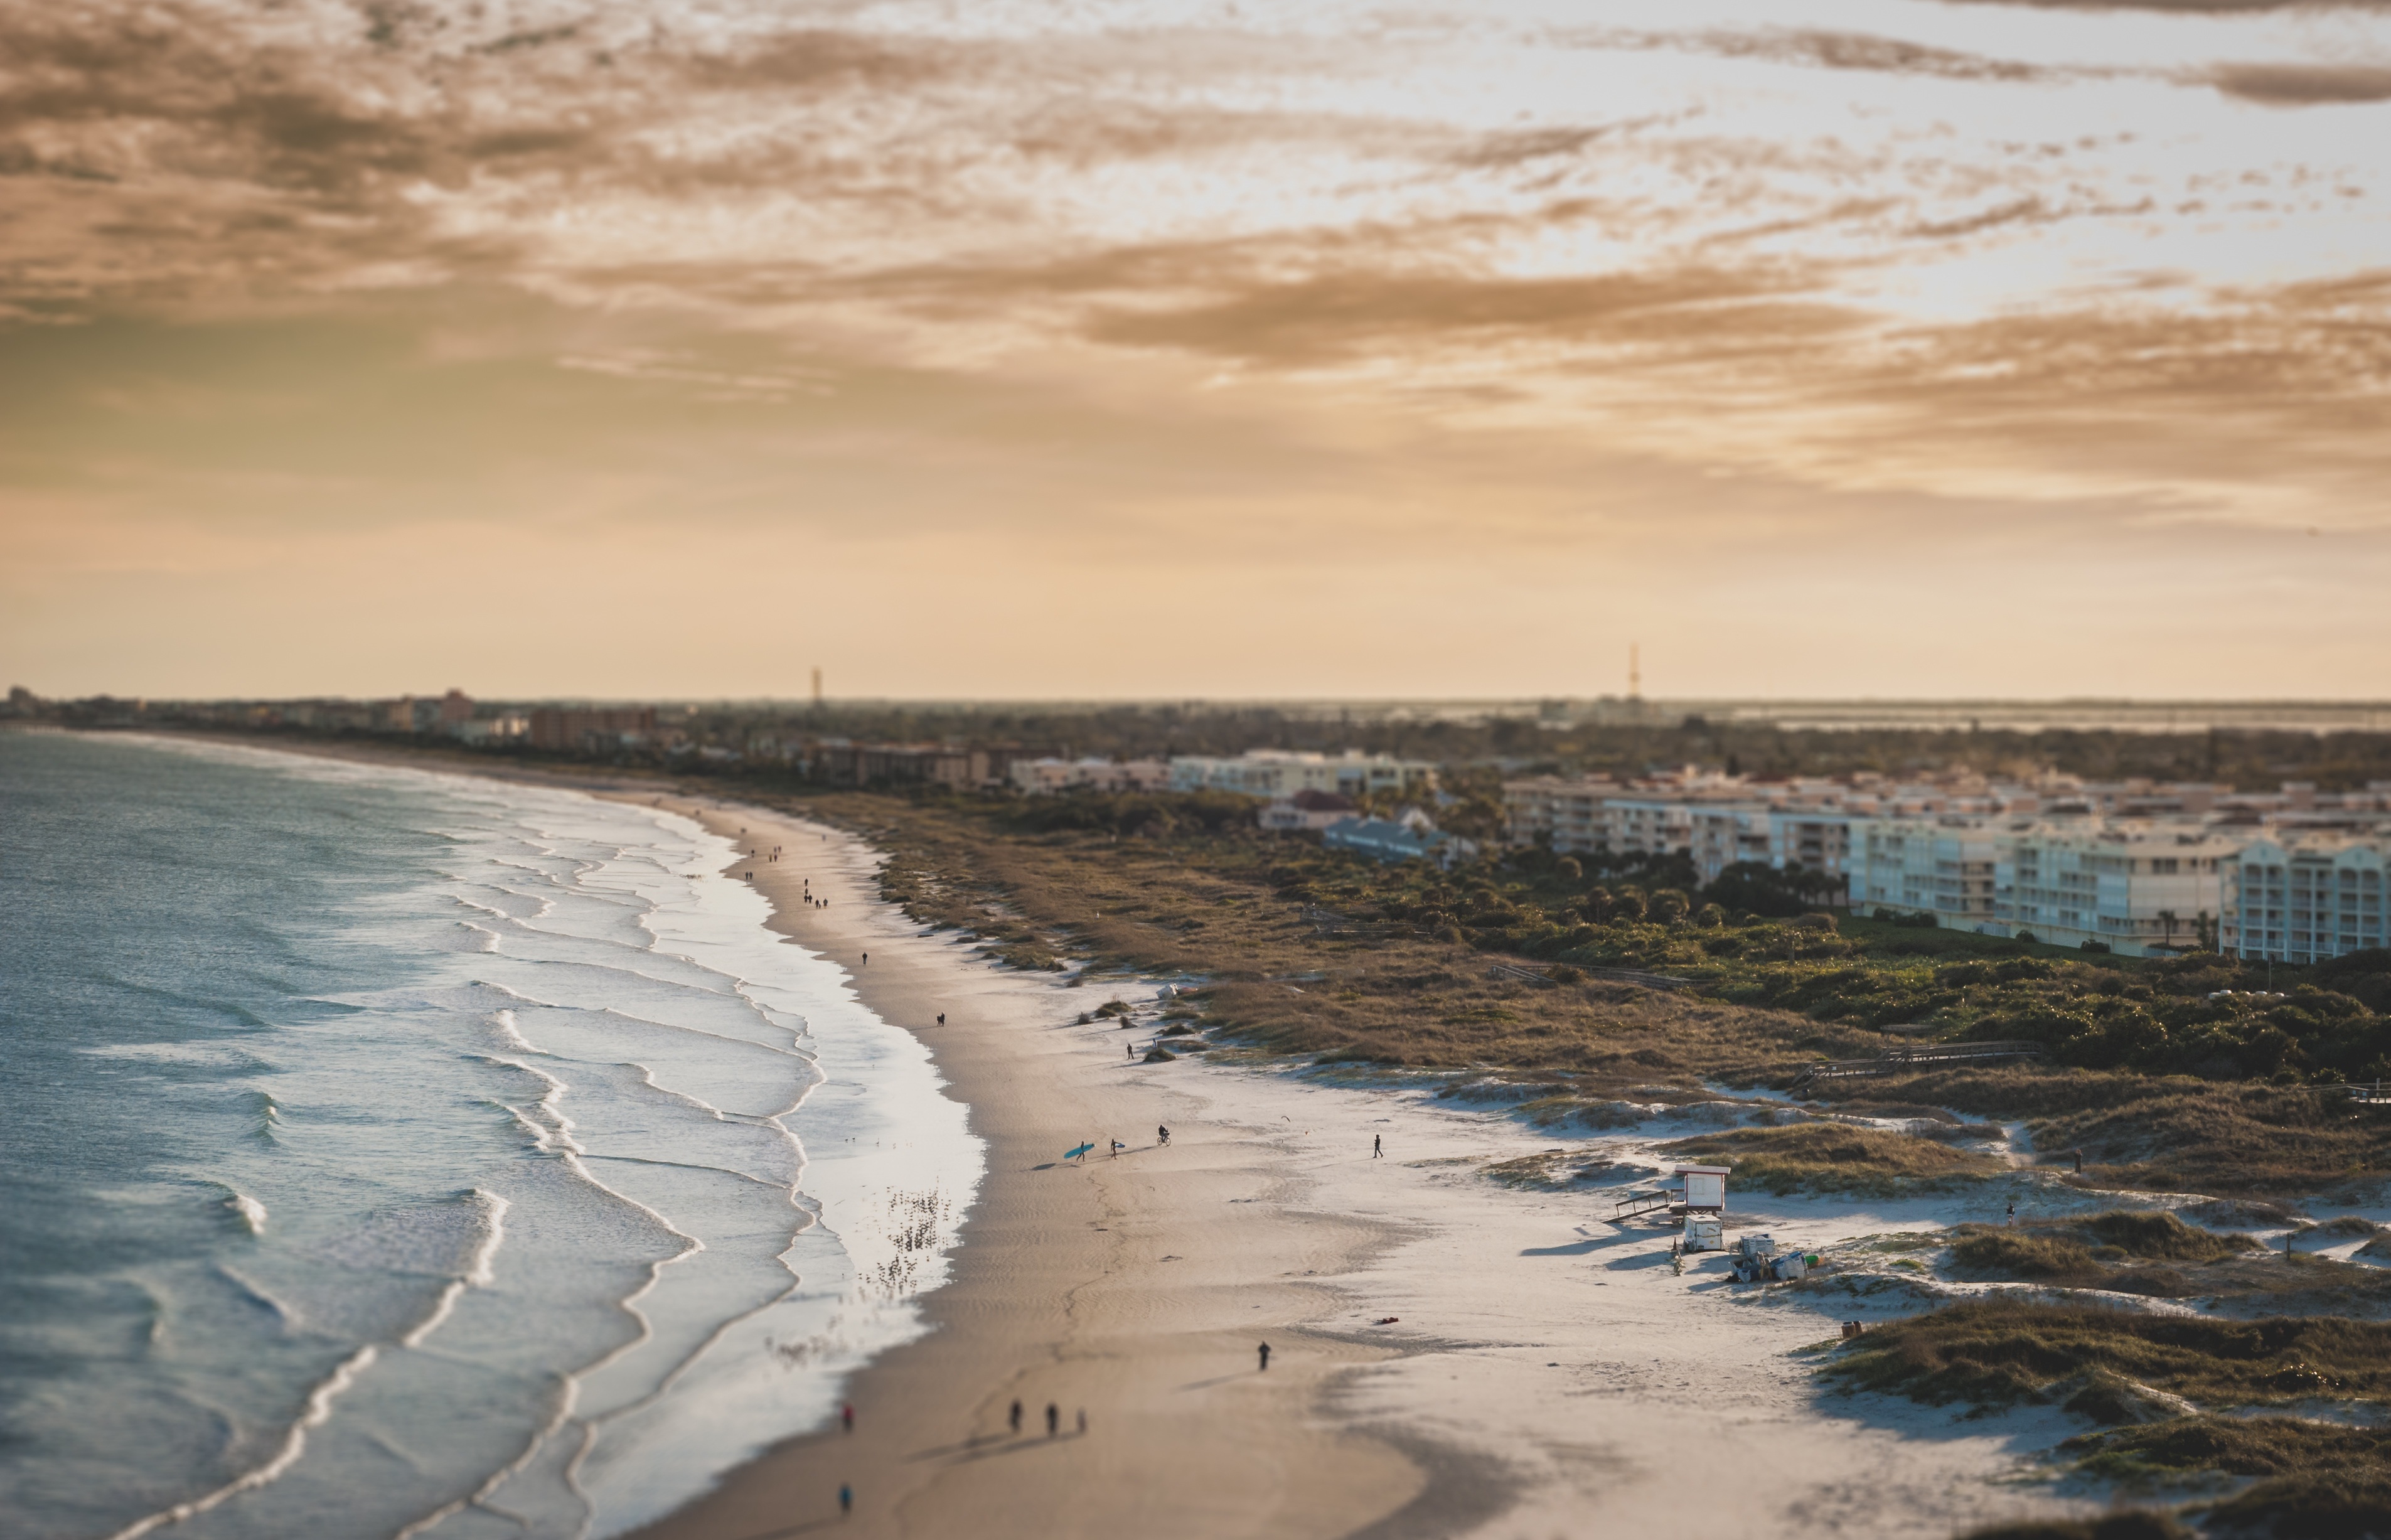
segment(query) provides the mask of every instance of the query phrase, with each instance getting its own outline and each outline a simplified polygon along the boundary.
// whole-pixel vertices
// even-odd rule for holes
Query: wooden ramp
[[[1653,1212],[1670,1209],[1679,1201],[1678,1194],[1666,1189],[1629,1194],[1618,1200],[1611,1222],[1617,1223]]]

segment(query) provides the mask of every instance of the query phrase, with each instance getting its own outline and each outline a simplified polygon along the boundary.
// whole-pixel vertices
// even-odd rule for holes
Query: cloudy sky
[[[40,692],[799,694],[817,663],[835,693],[945,696],[1583,695],[1622,689],[1632,641],[1652,693],[2391,697],[2391,5],[2144,0],[2142,4],[1473,0],[1471,5],[536,0],[0,0],[0,669]]]

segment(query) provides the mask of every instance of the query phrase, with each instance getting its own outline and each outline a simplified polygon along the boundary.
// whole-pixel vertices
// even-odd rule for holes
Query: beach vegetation
[[[2023,1404],[2061,1404],[2086,1388],[2086,1377],[2097,1369],[2160,1395],[2178,1397],[2210,1410],[2288,1405],[2315,1401],[2379,1403],[2391,1398],[2391,1326],[2329,1315],[2233,1320],[2001,1298],[1966,1301],[1876,1327],[1850,1344],[1819,1371],[1846,1389],[1898,1395],[1931,1404],[1966,1404],[1988,1411]]]
[[[2291,1536],[2359,1537],[2391,1533],[2391,1427],[2343,1425],[2285,1417],[2227,1417],[2190,1416],[2078,1436],[2059,1448],[2079,1473],[2141,1489],[2250,1483],[2219,1501],[2203,1505],[2204,1526],[2229,1532]]]
[[[2124,1509],[2079,1520],[2039,1520],[1997,1525],[1969,1532],[1963,1540],[2185,1540],[2191,1533],[2168,1513],[2144,1509]]]
[[[1739,1129],[1674,1141],[1659,1147],[1659,1154],[1678,1159],[1733,1165],[1735,1184],[1780,1195],[1806,1191],[1882,1196],[1949,1188],[1998,1175],[2008,1168],[1993,1158],[1926,1137],[1831,1121],[1811,1121],[1782,1127]]]

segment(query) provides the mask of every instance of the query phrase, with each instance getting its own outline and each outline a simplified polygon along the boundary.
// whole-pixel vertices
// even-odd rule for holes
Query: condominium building
[[[2146,954],[2197,946],[2209,937],[2220,912],[2221,869],[2248,835],[2183,822],[2086,822],[2065,820],[2038,822],[2012,830],[2001,841],[1997,887],[2002,926],[2030,931],[2040,941],[2066,946],[2096,941],[2122,953]]]
[[[1700,881],[1712,882],[1727,866],[1743,861],[1807,868],[1832,878],[1843,876],[1849,854],[1852,813],[1842,804],[1855,795],[1851,787],[1826,782],[1753,781],[1687,771],[1628,786],[1605,779],[1526,778],[1505,783],[1508,839],[1513,846],[1544,845],[1557,853],[1585,855],[1603,850],[1622,855],[1684,855],[1693,862]]]
[[[1521,848],[1543,844],[1563,854],[1588,854],[1611,848],[1609,798],[1624,794],[1624,788],[1610,780],[1595,778],[1576,780],[1544,776],[1508,782],[1504,784],[1508,843]]]
[[[1850,830],[1849,894],[1854,910],[1882,905],[1914,912],[1932,912],[1942,925],[1966,928],[1990,928],[1997,923],[1997,868],[2001,830],[1997,821],[1979,816],[1947,814],[1936,817],[1867,818]]]
[[[2224,949],[2243,958],[2310,964],[2364,949],[2391,945],[2385,916],[2386,875],[2391,875],[2391,835],[2377,832],[2256,838],[2225,862]]]
[[[1007,776],[1014,788],[1027,795],[1047,795],[1079,789],[1110,792],[1159,790],[1171,783],[1171,768],[1160,760],[1117,761],[1097,757],[1069,760],[1050,757],[1015,759],[1008,768]]]
[[[655,737],[656,714],[653,706],[601,708],[565,708],[536,707],[530,714],[529,737],[532,747],[544,750],[571,751],[643,743]]]
[[[1285,797],[1305,790],[1336,793],[1351,796],[1373,793],[1416,795],[1435,789],[1437,767],[1431,762],[1351,751],[1333,757],[1314,752],[1255,750],[1234,757],[1180,756],[1170,759],[1170,787],[1178,791],[1217,790],[1271,798]]]

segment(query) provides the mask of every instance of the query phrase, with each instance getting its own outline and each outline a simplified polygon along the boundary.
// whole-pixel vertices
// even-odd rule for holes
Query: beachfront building
[[[1849,901],[1855,912],[1880,907],[1933,914],[1941,925],[1986,930],[1997,925],[1997,841],[2001,832],[1995,821],[1978,815],[1946,814],[1930,817],[1875,817],[1858,821],[1850,830]]]
[[[834,785],[944,785],[955,791],[976,790],[991,782],[991,754],[989,750],[937,744],[861,744],[830,738],[810,744],[799,767],[810,779]]]
[[[1015,759],[1009,765],[1006,777],[1013,787],[1025,795],[1053,795],[1077,790],[1105,792],[1155,791],[1167,787],[1170,781],[1170,766],[1157,759],[1119,761],[1100,757],[1085,757],[1070,760],[1048,757]]]
[[[1822,806],[1772,810],[1768,822],[1766,861],[1780,870],[1805,870],[1816,873],[1839,885],[1849,880],[1854,823],[1862,816],[1839,808]]]
[[[2146,955],[2192,949],[2208,938],[2220,912],[2221,871],[2248,835],[2183,822],[2070,821],[2036,821],[2004,833],[1997,842],[1997,906],[2002,929],[2027,931],[2045,943],[2074,946],[2097,942],[2123,954]]]
[[[2222,949],[2240,957],[2305,964],[2324,961],[2360,950],[2391,946],[2385,915],[2386,880],[2391,880],[2391,835],[2380,831],[2253,839],[2225,862]]]
[[[1260,827],[1275,833],[1321,832],[1339,822],[1358,817],[1359,809],[1352,799],[1338,793],[1306,790],[1273,801],[1262,808],[1257,817]]]
[[[529,736],[532,748],[568,752],[637,744],[655,738],[657,715],[653,706],[629,707],[577,708],[537,707],[530,713]]]
[[[1609,799],[1625,793],[1625,788],[1606,778],[1568,779],[1556,776],[1542,776],[1506,782],[1504,786],[1508,843],[1520,848],[1544,844],[1557,853],[1583,855],[1610,848]]]
[[[1327,792],[1351,796],[1379,793],[1412,796],[1434,790],[1438,768],[1431,762],[1351,751],[1336,757],[1306,751],[1251,750],[1235,757],[1179,756],[1170,760],[1170,789],[1177,791],[1214,790],[1271,798],[1290,796],[1302,790]]]
[[[1599,777],[1573,780],[1546,775],[1505,783],[1507,838],[1514,847],[1545,846],[1559,854],[1684,855],[1691,861],[1701,882],[1712,881],[1727,866],[1743,861],[1809,869],[1835,880],[1846,875],[1854,815],[1848,804],[1856,795],[1871,809],[1875,801],[1844,783],[1822,781],[1751,780],[1687,770],[1630,786]]]

